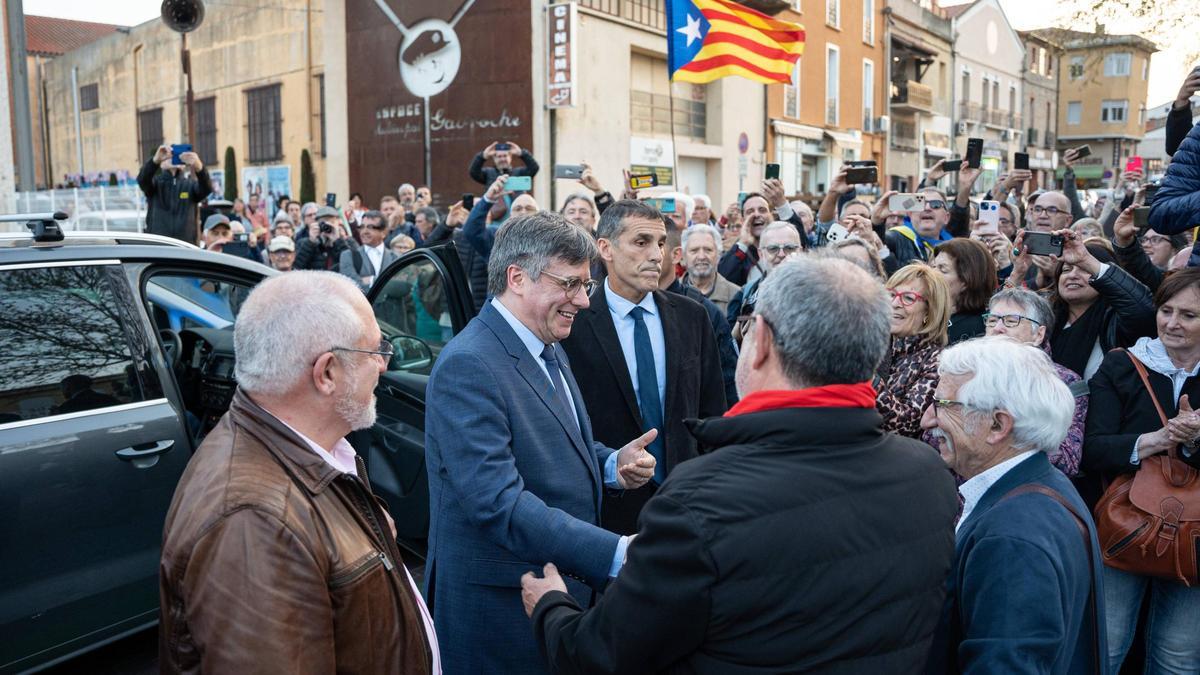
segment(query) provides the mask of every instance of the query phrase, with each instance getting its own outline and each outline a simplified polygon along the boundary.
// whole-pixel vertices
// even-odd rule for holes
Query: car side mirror
[[[389,365],[389,370],[416,370],[428,367],[432,363],[433,357],[432,349],[428,343],[416,337],[406,335],[402,335],[393,338],[389,341],[393,348],[394,354]]]

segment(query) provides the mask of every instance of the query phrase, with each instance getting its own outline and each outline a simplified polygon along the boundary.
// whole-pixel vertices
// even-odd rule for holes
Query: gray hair
[[[319,209],[318,205],[314,202],[307,202],[302,206],[301,211],[301,216],[302,218],[310,213],[314,213]]]
[[[702,223],[693,225],[683,230],[681,236],[681,244],[682,250],[686,253],[689,239],[693,236],[699,234],[706,234],[712,237],[718,257],[722,252],[722,237],[719,231],[716,227],[706,223]]]
[[[641,201],[624,199],[618,201],[607,207],[601,215],[596,228],[596,238],[601,238],[616,241],[624,231],[626,221],[631,218],[639,218],[647,220],[660,221],[664,216],[655,208]]]
[[[1055,315],[1053,309],[1048,300],[1035,292],[1025,289],[1004,289],[994,294],[989,301],[988,307],[989,311],[998,303],[1007,302],[1020,306],[1023,315],[1033,319],[1046,328],[1046,339],[1048,341],[1055,325]]]
[[[499,296],[507,290],[507,273],[510,266],[515,265],[522,268],[535,282],[553,260],[558,259],[570,265],[593,261],[598,255],[596,245],[591,235],[568,221],[560,214],[548,211],[539,212],[509,220],[497,231],[488,264],[488,293],[493,296]]]
[[[849,261],[831,256],[809,253],[779,265],[761,283],[754,312],[766,320],[774,333],[784,376],[796,388],[837,384],[852,384],[871,380],[890,345],[890,306],[887,293],[880,281]]]
[[[707,194],[697,194],[692,196],[695,206],[703,206],[711,210],[712,206],[712,200]]]
[[[576,192],[568,195],[564,201],[560,212],[564,212],[571,203],[575,201],[585,201],[590,207],[594,215],[596,214],[596,207],[593,199],[589,194],[582,192]]]
[[[355,345],[362,337],[365,327],[362,317],[355,308],[355,301],[364,302],[362,292],[348,277],[333,272],[317,271],[293,271],[266,279],[253,289],[240,309],[234,329],[235,375],[239,387],[252,394],[279,395],[287,393],[311,368],[317,357],[335,346]]]
[[[799,237],[799,233],[794,224],[789,221],[779,221],[777,220],[766,226],[761,232],[759,237],[760,241],[769,232],[786,229],[794,233]]]
[[[1013,447],[1023,451],[1033,450],[1050,453],[1057,449],[1066,437],[1075,409],[1075,402],[1067,386],[1058,375],[1048,354],[1036,347],[1018,342],[1006,336],[991,336],[961,342],[944,350],[939,359],[939,376],[972,376],[958,390],[955,398],[963,404],[965,412],[983,416],[1002,409],[1013,417]]]
[[[402,191],[406,189],[413,191],[415,195],[416,188],[410,183],[402,183],[397,189],[397,196]]]
[[[440,218],[438,212],[433,207],[423,207],[416,210],[414,216],[415,219],[415,214],[420,214],[424,216],[427,223],[429,223],[435,226],[440,223]]]

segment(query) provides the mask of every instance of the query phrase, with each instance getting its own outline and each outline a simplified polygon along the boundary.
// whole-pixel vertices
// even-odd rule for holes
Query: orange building
[[[776,17],[804,25],[807,41],[793,85],[770,85],[767,96],[767,161],[781,164],[781,178],[789,195],[818,195],[824,192],[840,166],[847,160],[876,160],[880,177],[886,176],[888,88],[883,12],[884,0],[795,0]]]

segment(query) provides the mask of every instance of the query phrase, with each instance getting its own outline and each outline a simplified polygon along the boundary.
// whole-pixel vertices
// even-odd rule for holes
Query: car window
[[[247,286],[208,277],[160,274],[153,277],[147,282],[146,294],[154,312],[154,316],[159,329],[171,329],[177,331],[190,328],[212,328],[223,329],[231,327],[250,290]]]
[[[97,409],[148,400],[136,369],[125,323],[126,308],[120,307],[118,298],[129,297],[115,285],[123,283],[117,265],[0,270],[0,359],[0,424]]]
[[[373,309],[384,338],[392,343],[395,353],[389,367],[393,370],[410,370],[427,372],[440,351],[453,336],[453,328],[448,308],[444,276],[431,259],[422,258],[413,262],[390,278],[375,297]]]

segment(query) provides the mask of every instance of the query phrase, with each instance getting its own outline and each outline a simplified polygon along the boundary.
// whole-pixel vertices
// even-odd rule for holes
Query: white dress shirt
[[[549,380],[549,373],[541,354],[546,345],[527,327],[497,298],[493,298],[491,302],[517,335]],[[618,452],[612,452],[604,464],[604,483],[609,488],[620,489],[620,485],[617,481],[617,466]],[[610,576],[615,578],[624,562],[625,553],[630,540],[629,536],[622,536],[619,540],[610,569]],[[555,386],[564,387],[563,391],[568,392],[568,398],[574,398],[569,395],[570,390],[565,380],[565,375],[560,366],[560,377]],[[576,424],[580,423],[578,407],[576,407]]]
[[[651,348],[654,358],[660,405],[665,415],[666,357],[666,351],[662,320],[652,293],[648,293],[637,305],[613,292],[607,277],[604,283],[604,292],[633,386],[636,392],[638,381],[638,375],[634,336],[634,322],[631,312],[635,306],[644,308],[643,319],[647,329]]]
[[[956,526],[956,533],[969,516],[984,494],[1009,471],[1038,451],[1027,451],[996,465],[966,481],[959,487],[959,491],[964,501],[962,514]]]
[[[328,464],[342,473],[357,476],[356,451],[345,438],[339,439],[332,449],[326,450],[273,413],[266,411],[300,438],[319,456]],[[440,651],[433,621],[423,597],[406,567],[401,561],[399,567],[403,570],[419,609],[429,644],[432,657],[432,673],[441,674]]]
[[[373,264],[373,275],[367,275],[370,276],[376,275],[382,270],[385,247],[382,243],[375,247],[363,246],[361,247],[368,260]]]

